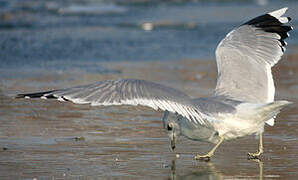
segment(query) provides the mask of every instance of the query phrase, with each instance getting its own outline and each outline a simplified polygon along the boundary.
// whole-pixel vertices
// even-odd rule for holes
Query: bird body
[[[248,154],[253,158],[258,158],[263,151],[262,138],[262,134],[264,130],[264,123],[274,126],[274,119],[281,109],[291,103],[287,101],[274,101],[275,89],[271,71],[271,67],[279,61],[285,50],[286,43],[284,40],[289,36],[288,32],[293,28],[284,24],[290,21],[290,18],[281,16],[286,12],[287,8],[283,8],[257,17],[245,23],[231,31],[218,45],[216,51],[216,57],[218,72],[217,84],[213,96],[208,98],[198,98],[194,99],[183,92],[160,84],[144,80],[130,79],[110,80],[102,81],[87,85],[69,88],[33,93],[18,94],[15,98],[31,98],[54,99],[61,101],[67,101],[79,104],[89,104],[93,106],[128,105],[141,105],[165,111],[163,122],[165,129],[167,129],[171,144],[171,149],[175,148],[176,141],[179,135],[183,135],[190,139],[194,140],[211,142],[217,144],[210,152],[203,156],[197,155],[195,159],[209,159],[214,153],[217,147],[225,140],[229,140],[253,134],[258,134],[260,138],[259,152]],[[176,116],[173,118],[168,118],[170,112]]]
[[[219,136],[224,137],[225,140],[230,140],[248,135],[256,134],[264,131],[264,123],[268,120],[275,117],[284,106],[291,104],[290,102],[286,101],[276,101],[272,103],[266,104],[259,104],[243,102],[227,99],[217,98],[211,97],[213,98],[199,98],[193,100],[196,105],[196,107],[206,114],[207,121],[212,122],[208,125],[202,125],[194,123],[190,121],[186,118],[182,116],[177,114],[177,118],[173,116],[167,123],[174,123],[178,124],[176,133],[178,134],[174,136],[178,136],[181,134],[188,138],[192,140],[203,141],[212,143],[216,144],[218,142]]]

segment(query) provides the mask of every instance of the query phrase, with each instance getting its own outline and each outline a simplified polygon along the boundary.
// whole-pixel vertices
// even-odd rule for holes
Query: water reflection
[[[179,174],[178,171],[179,169],[176,168],[176,163],[177,159],[173,159],[171,165],[171,172],[168,179],[171,180],[186,180],[184,179],[191,180],[196,180],[201,179],[208,180],[212,180],[233,179],[256,179],[263,180],[263,162],[257,159],[253,160],[248,160],[252,163],[258,163],[259,175],[246,176],[240,175],[226,175],[217,169],[215,165],[211,162],[207,162],[202,164],[201,165],[194,168],[188,172],[183,174]],[[270,177],[272,176],[267,176]]]
[[[180,175],[176,173],[176,159],[174,159],[173,161],[172,159],[171,169],[171,173],[169,177],[170,180],[181,180],[188,179],[186,180],[198,179],[219,180],[223,178],[222,174],[218,171],[217,170],[212,162],[210,162],[206,163],[206,167],[197,167],[196,171],[192,171],[187,173],[183,175]]]

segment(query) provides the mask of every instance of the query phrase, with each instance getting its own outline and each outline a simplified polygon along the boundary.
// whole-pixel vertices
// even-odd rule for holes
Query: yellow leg
[[[264,133],[260,133],[259,136],[259,151],[255,153],[248,153],[249,159],[259,159],[259,157],[263,152],[263,145],[262,134]]]
[[[211,150],[211,151],[204,155],[196,155],[195,158],[197,160],[204,160],[209,161],[211,157],[212,156],[213,156],[215,151],[218,147],[223,141],[225,139],[222,137],[218,137],[220,138],[218,142]]]

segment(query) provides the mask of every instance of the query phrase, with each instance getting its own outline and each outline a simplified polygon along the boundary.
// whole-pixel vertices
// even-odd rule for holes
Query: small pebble
[[[169,168],[170,166],[171,165],[165,164],[163,164],[163,168]]]
[[[75,141],[84,141],[86,139],[82,136],[80,137],[75,137]]]
[[[203,75],[202,74],[198,74],[195,76],[197,80],[199,80],[203,78]]]

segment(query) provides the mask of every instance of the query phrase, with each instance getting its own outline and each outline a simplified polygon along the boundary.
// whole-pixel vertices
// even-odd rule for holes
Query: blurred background
[[[105,69],[93,67],[90,63],[106,61],[154,61],[196,59],[214,59],[214,51],[219,42],[231,29],[256,16],[283,7],[290,7],[287,15],[292,17],[293,21],[291,23],[295,30],[291,32],[291,37],[287,41],[290,46],[298,44],[297,28],[297,12],[298,2],[293,0],[165,0],[0,0],[0,43],[1,47],[0,62],[0,70],[7,69],[26,70],[39,69],[64,70],[70,68],[79,68],[88,71],[105,71]],[[88,62],[88,65],[83,62]]]
[[[298,1],[294,0],[0,0],[0,179],[159,179],[296,179],[298,175],[298,105],[298,12]],[[273,68],[276,90],[276,99],[285,99],[295,103],[284,109],[277,119],[274,127],[265,127],[264,142],[265,151],[261,162],[250,161],[246,160],[246,153],[257,151],[258,143],[254,136],[245,137],[238,140],[223,143],[210,163],[192,160],[195,153],[203,154],[211,148],[210,144],[188,140],[182,137],[177,146],[176,152],[170,152],[166,132],[162,129],[161,118],[163,114],[144,107],[93,107],[53,101],[17,99],[9,98],[8,94],[56,89],[91,83],[105,79],[133,78],[144,79],[161,83],[181,90],[195,97],[202,97],[211,95],[216,83],[217,72],[215,58],[215,48],[230,30],[255,17],[285,7],[289,7],[286,15],[292,18],[291,25],[294,29],[287,40],[288,46],[282,60]],[[181,158],[175,160],[175,153],[181,154]]]

